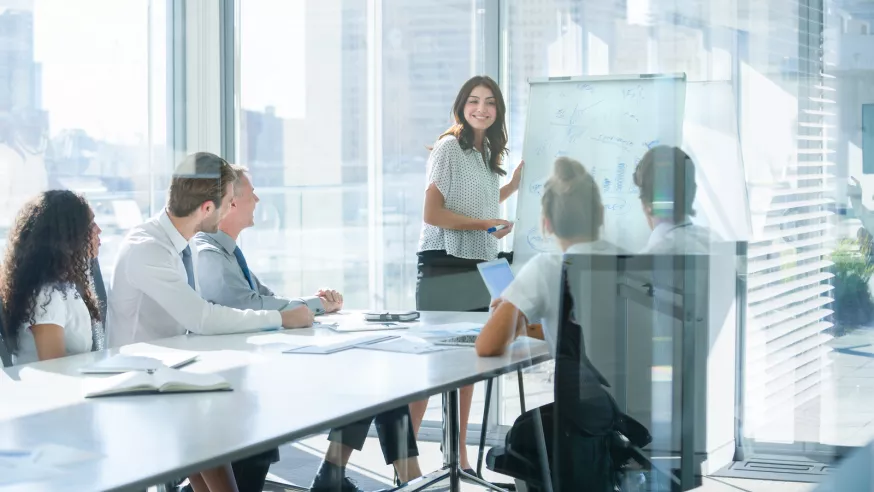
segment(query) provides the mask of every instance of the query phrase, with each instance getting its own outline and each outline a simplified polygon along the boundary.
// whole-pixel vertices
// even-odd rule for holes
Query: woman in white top
[[[562,265],[562,254],[541,253],[530,260],[497,300],[492,303],[493,312],[476,340],[476,351],[481,356],[501,356],[513,340],[519,336],[524,335],[548,341],[551,354],[555,355],[558,329],[559,307]],[[615,254],[620,251],[617,247],[599,239],[599,231],[604,221],[604,210],[599,190],[593,178],[579,162],[562,156],[555,161],[553,174],[546,183],[541,201],[542,209],[542,227],[546,233],[555,235],[563,253]]]
[[[68,190],[52,190],[42,193],[24,205],[10,231],[0,284],[0,294],[5,308],[4,339],[15,363],[22,364],[52,359],[91,351],[94,346],[93,324],[100,320],[99,304],[91,282],[90,261],[98,256],[101,230],[94,220],[94,214],[85,198]],[[232,471],[228,465],[205,470],[190,476],[196,492],[237,492]]]
[[[81,196],[68,190],[53,190],[42,193],[25,204],[20,211],[10,232],[2,273],[0,291],[6,314],[4,338],[16,364],[21,364],[50,359],[91,351],[93,342],[92,324],[100,319],[100,313],[90,277],[90,261],[98,255],[100,227],[94,222],[94,215],[86,200]]]
[[[497,356],[503,354],[516,337],[523,335],[547,340],[551,354],[556,357],[558,350],[557,346],[563,254],[543,253],[531,259],[497,300],[492,303],[493,312],[476,340],[476,349],[479,356]],[[540,453],[541,436],[550,461],[549,470],[561,477],[566,488],[576,490],[604,490],[611,480],[609,474],[595,473],[597,462],[578,459],[590,452],[592,460],[596,460],[608,431],[613,425],[614,414],[606,392],[584,386],[564,388],[579,391],[580,405],[570,418],[566,414],[561,422],[562,428],[579,425],[578,432],[592,437],[568,469],[560,465],[568,463],[554,439],[556,426],[554,404],[548,404],[526,412],[515,421],[506,438],[515,452],[535,463],[543,457]],[[542,200],[542,227],[546,233],[553,234],[564,253],[594,254],[601,253],[613,255],[619,252],[615,246],[599,240],[599,230],[603,224],[604,210],[598,188],[593,178],[578,161],[560,157],[555,163],[554,172],[545,185]],[[563,439],[579,434],[568,432]],[[582,445],[582,441],[574,441],[573,446]]]
[[[500,180],[507,174],[502,165],[508,139],[505,121],[506,106],[498,86],[490,77],[476,76],[467,81],[460,90],[453,106],[454,125],[441,135],[431,151],[428,162],[427,184],[424,203],[424,220],[418,247],[418,278],[416,292],[416,309],[431,311],[487,311],[490,297],[475,265],[499,258],[499,240],[511,232],[513,224],[500,218],[500,204],[518,190],[521,175],[522,163],[518,165],[508,183],[501,187]],[[461,389],[461,442],[465,439],[473,387]],[[410,405],[414,427],[417,431],[427,405],[426,401]],[[470,470],[466,447],[462,446],[460,459],[464,468]]]

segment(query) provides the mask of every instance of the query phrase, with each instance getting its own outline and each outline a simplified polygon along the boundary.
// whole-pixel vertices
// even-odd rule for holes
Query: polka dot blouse
[[[429,157],[426,189],[433,183],[445,198],[445,208],[457,214],[477,219],[491,219],[500,218],[500,187],[499,176],[490,170],[483,159],[482,154],[474,149],[463,151],[454,136],[445,136],[436,143]],[[481,260],[492,260],[497,257],[499,250],[499,240],[484,230],[449,230],[423,223],[419,244],[418,251],[444,250],[450,255],[461,258]]]

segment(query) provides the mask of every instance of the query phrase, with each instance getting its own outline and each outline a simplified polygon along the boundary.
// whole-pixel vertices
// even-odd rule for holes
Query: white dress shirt
[[[525,315],[529,323],[541,323],[545,340],[553,357],[556,356],[561,295],[561,285],[563,258],[563,253],[540,253],[527,262],[501,296],[505,300],[511,303]],[[565,254],[599,254],[613,256],[621,253],[621,249],[610,243],[600,240],[589,243],[578,243],[568,248]]]
[[[166,210],[131,230],[122,242],[116,262],[108,303],[107,326],[107,344],[111,347],[181,335],[187,331],[204,335],[224,334],[255,331],[281,326],[281,317],[278,311],[239,310],[210,303],[201,298],[197,290],[196,276],[196,251],[174,226],[166,212]],[[186,247],[190,247],[195,281],[195,290],[189,286],[181,254]]]
[[[662,222],[656,225],[651,234],[647,244],[642,253],[647,254],[707,254],[711,252],[712,244],[720,239],[710,230],[687,220],[680,224]]]

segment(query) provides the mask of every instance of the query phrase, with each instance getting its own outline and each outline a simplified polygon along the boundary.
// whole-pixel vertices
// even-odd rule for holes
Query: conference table
[[[328,355],[283,353],[290,337],[322,344],[326,337],[344,336],[329,328],[315,328],[216,336],[188,335],[4,369],[0,376],[0,450],[28,450],[50,445],[65,446],[89,454],[92,458],[64,466],[37,481],[0,486],[2,492],[65,490],[138,490],[260,452],[442,392],[447,403],[444,444],[448,449],[445,471],[450,480],[450,490],[459,491],[458,448],[458,388],[549,360],[548,350],[544,342],[519,338],[503,357],[481,358],[469,347],[423,354],[401,353],[356,348]],[[182,370],[220,374],[231,383],[234,391],[83,398],[79,369],[119,352],[136,353],[174,349],[197,351],[200,357]],[[419,323],[409,329],[382,333],[414,335],[434,328],[450,330],[456,323],[484,323],[486,313],[424,313]],[[361,316],[352,312],[341,316]]]

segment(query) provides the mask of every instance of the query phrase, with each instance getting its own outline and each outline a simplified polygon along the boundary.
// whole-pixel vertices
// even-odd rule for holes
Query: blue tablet
[[[498,298],[514,279],[513,273],[507,260],[503,258],[480,263],[477,266],[484,282],[490,294],[492,299]]]

